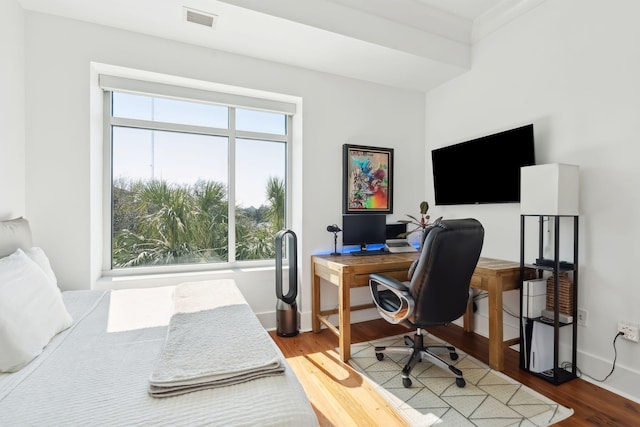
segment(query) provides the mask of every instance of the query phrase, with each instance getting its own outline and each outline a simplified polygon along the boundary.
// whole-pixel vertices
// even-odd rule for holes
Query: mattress
[[[156,398],[148,394],[149,377],[160,354],[166,335],[171,309],[172,286],[140,290],[106,291],[63,291],[63,300],[74,320],[72,327],[55,336],[40,356],[16,373],[0,374],[0,426],[45,425],[85,426],[152,425],[289,426],[318,425],[318,421],[302,387],[284,358],[285,374],[266,377],[231,386],[209,389],[172,397]],[[242,345],[242,337],[238,337],[237,345]],[[280,350],[272,343],[281,356]]]

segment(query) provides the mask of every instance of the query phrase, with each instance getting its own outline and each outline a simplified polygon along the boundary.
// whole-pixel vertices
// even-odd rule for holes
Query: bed
[[[59,294],[72,323],[53,336],[37,356],[15,371],[0,373],[0,425],[20,425],[146,425],[297,426],[318,425],[318,421],[301,385],[280,351],[253,314],[232,281],[226,280],[155,288],[106,291],[67,291]],[[246,344],[246,333],[267,336],[268,342],[260,348],[278,356],[279,364],[278,372],[236,382],[231,385],[219,385],[161,396],[151,393],[150,381],[154,376],[160,360],[165,357],[176,316],[176,293],[192,285],[209,295],[210,312],[237,306],[235,323],[245,334],[239,335],[217,321],[207,329],[216,342],[207,358],[228,354],[240,354]],[[0,223],[0,275],[4,264],[12,255],[7,255],[8,241]],[[192,300],[199,304],[208,299],[199,295]],[[192,312],[203,313],[196,307]]]

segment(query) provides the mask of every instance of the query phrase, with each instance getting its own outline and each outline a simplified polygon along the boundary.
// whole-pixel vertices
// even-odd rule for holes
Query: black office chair
[[[385,353],[411,355],[402,372],[404,387],[410,387],[412,383],[409,376],[414,366],[423,359],[427,359],[436,365],[449,370],[456,376],[456,383],[459,388],[466,385],[462,372],[439,356],[432,349],[448,350],[451,360],[458,360],[458,355],[452,346],[424,346],[423,328],[431,326],[445,325],[462,316],[465,312],[470,296],[470,281],[481,252],[484,236],[484,229],[476,219],[454,219],[440,221],[425,229],[422,238],[422,253],[409,271],[408,282],[402,282],[382,274],[371,274],[369,282],[372,296],[379,312],[384,319],[393,324],[403,324],[417,330],[413,338],[405,336],[406,347],[375,347],[376,357],[382,361]]]

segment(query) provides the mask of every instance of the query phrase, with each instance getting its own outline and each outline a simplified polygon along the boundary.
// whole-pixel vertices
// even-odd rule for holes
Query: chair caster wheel
[[[450,354],[450,359],[454,361],[458,359],[459,357],[459,355],[457,353],[453,352],[451,353]]]
[[[404,387],[407,388],[411,387],[412,383],[411,379],[409,378],[403,378],[402,381]]]
[[[382,353],[376,353],[376,357],[378,361],[382,361],[384,358],[384,354]]]
[[[456,385],[461,388],[465,387],[466,383],[464,379],[465,378],[456,378]]]

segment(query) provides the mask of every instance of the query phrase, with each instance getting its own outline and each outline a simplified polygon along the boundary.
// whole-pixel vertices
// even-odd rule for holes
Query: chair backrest
[[[415,309],[410,322],[419,327],[446,324],[462,316],[465,312],[469,296],[470,281],[480,256],[484,238],[484,229],[477,219],[460,219],[442,220],[424,230],[422,251],[417,265],[410,280],[409,288],[415,302]]]

